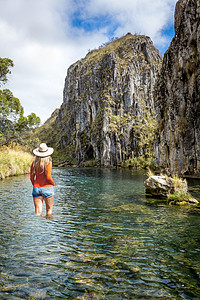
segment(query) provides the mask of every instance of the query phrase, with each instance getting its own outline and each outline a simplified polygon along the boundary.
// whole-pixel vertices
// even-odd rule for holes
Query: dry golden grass
[[[176,173],[174,176],[173,174],[174,186],[174,190],[179,192],[179,191],[183,189],[186,184],[187,184],[186,179],[182,180]]]
[[[153,171],[149,168],[147,168],[147,176],[150,177],[155,175]]]
[[[29,173],[30,169],[30,166],[33,160],[33,156],[29,153],[22,150],[20,146],[16,145],[13,145],[9,147],[5,147],[5,146],[0,148],[0,179],[2,179],[9,176],[18,175],[22,174]]]

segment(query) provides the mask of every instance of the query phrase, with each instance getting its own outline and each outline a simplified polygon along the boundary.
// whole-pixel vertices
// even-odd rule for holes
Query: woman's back
[[[52,163],[50,159],[47,165],[43,170],[40,168],[36,168],[35,173],[34,170],[34,162],[32,163],[31,168],[31,180],[34,187],[42,187],[55,185],[55,184],[51,176],[52,168]]]

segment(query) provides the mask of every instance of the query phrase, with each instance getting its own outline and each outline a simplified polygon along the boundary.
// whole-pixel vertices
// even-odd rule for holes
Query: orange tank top
[[[50,160],[46,168],[46,172],[41,173],[36,175],[33,174],[33,163],[32,163],[30,171],[30,179],[33,185],[33,187],[39,187],[54,186],[55,184],[55,183],[51,175],[52,171],[52,163]]]

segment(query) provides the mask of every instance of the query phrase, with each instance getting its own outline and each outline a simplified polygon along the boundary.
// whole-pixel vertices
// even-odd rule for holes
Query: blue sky
[[[174,35],[174,12],[176,0],[57,0],[0,0],[0,25],[1,53],[0,57],[10,57],[14,62],[15,66],[12,70],[12,74],[8,83],[4,88],[10,88],[16,98],[17,96],[24,107],[26,115],[34,111],[39,116],[43,123],[57,107],[58,109],[62,103],[64,83],[68,68],[71,64],[85,56],[88,51],[98,47],[114,38],[123,36],[129,32],[133,34],[144,34],[150,37],[155,45],[163,55],[166,51]]]

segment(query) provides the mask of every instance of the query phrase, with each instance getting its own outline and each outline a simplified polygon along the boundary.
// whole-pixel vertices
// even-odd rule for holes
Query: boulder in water
[[[151,195],[156,196],[167,197],[168,194],[174,192],[174,182],[173,178],[166,176],[161,175],[159,176],[153,175],[155,176],[150,176],[144,183],[144,184],[146,188],[146,193]],[[187,182],[185,188],[183,189],[187,190]]]
[[[199,204],[198,200],[195,199],[189,194],[188,189],[187,181],[179,178],[175,176],[174,178],[162,175],[158,176],[154,175],[148,178],[144,183],[144,184],[146,188],[146,194],[153,196],[160,197],[164,197],[168,199],[169,200],[169,204]]]

